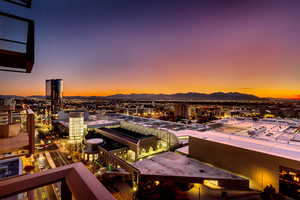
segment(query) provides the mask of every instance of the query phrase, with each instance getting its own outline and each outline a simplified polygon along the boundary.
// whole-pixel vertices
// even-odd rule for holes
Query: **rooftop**
[[[142,126],[165,130],[175,135],[180,140],[184,140],[190,136],[198,138],[216,142],[250,150],[290,159],[300,161],[300,120],[294,119],[283,119],[271,118],[254,120],[245,118],[232,118],[217,120],[208,125],[196,124],[187,125],[185,124],[165,121],[153,119],[116,114],[111,118],[118,120],[125,120]]]
[[[126,129],[120,128],[100,128],[100,130],[107,132],[114,135],[121,136],[121,137],[126,139],[132,142],[137,143],[138,143],[139,140],[146,138],[153,137],[152,135],[145,135],[135,132]]]
[[[86,124],[88,128],[99,128],[103,127],[110,126],[118,125],[118,122],[110,120],[88,120],[90,121],[85,121]]]
[[[92,139],[96,138],[103,139],[103,141],[100,145],[99,143],[100,146],[108,151],[116,150],[117,149],[126,148],[127,146],[111,139],[100,134],[92,134],[90,133],[85,136],[86,139]]]
[[[5,153],[14,152],[12,151],[20,150],[25,148],[29,145],[29,141],[28,134],[26,133],[21,133],[14,137],[4,138],[0,138],[0,154]]]
[[[175,133],[178,137],[183,135],[202,139],[219,143],[237,147],[250,150],[259,152],[272,155],[274,156],[286,158],[298,161],[300,161],[300,145],[298,142],[292,143],[282,143],[274,141],[259,140],[259,139],[247,137],[248,136],[240,136],[223,133],[218,132],[214,130],[210,130],[201,132],[189,130],[180,131]]]
[[[243,118],[232,118],[226,119],[218,120],[211,124],[212,127],[214,127],[214,130],[224,133],[236,135],[246,136],[263,140],[273,141],[277,141],[285,143],[296,141],[300,141],[300,120],[288,120],[272,118],[268,119],[263,119],[255,120]]]
[[[180,177],[184,178],[188,178],[192,181],[194,177],[194,181],[197,182],[205,180],[237,180],[241,181],[246,179],[243,178],[223,170],[187,157],[173,152],[165,152],[143,160],[137,162],[132,165],[139,169],[142,175],[167,176]]]
[[[89,120],[84,122],[87,126],[89,128],[99,128],[109,126],[114,126],[119,124],[119,122],[110,120]],[[69,121],[67,120],[54,120],[54,121],[59,123],[64,126],[67,127],[69,126]]]
[[[160,120],[156,119],[139,117],[135,116],[124,115],[120,114],[109,114],[109,117],[113,119],[114,120],[123,121],[121,120],[129,121],[133,123],[141,125],[147,127],[155,128],[157,129],[172,130],[176,131],[181,130],[186,130],[186,129],[202,131],[207,129],[210,128],[205,125],[201,124],[186,124],[173,122]]]
[[[187,155],[189,154],[189,146],[187,145],[188,146],[184,146],[180,148],[176,149],[176,152],[178,152],[182,154]]]

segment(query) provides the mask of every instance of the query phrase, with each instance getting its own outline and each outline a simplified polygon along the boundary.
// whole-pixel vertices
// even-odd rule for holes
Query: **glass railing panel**
[[[18,5],[23,6],[29,8],[31,7],[32,0],[5,0],[5,1]]]
[[[24,21],[19,20],[5,16],[0,14],[0,49],[10,51],[24,53],[26,53],[27,33],[28,27],[28,23]]]
[[[32,69],[34,62],[34,21],[6,13],[0,12],[0,71],[9,71],[30,73]]]

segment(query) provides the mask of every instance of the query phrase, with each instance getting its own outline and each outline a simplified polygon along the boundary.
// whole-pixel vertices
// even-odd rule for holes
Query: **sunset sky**
[[[237,92],[248,93],[264,97],[276,97],[295,98],[300,95],[300,1],[292,0],[235,0],[197,0],[60,0],[33,0],[33,9],[28,9],[0,2],[0,10],[26,17],[33,18],[36,22],[36,61],[31,74],[0,72],[0,94],[33,95],[45,95],[45,80],[52,78],[64,78],[64,95],[93,95],[100,96],[121,93],[158,93],[197,92],[209,93],[214,92]]]

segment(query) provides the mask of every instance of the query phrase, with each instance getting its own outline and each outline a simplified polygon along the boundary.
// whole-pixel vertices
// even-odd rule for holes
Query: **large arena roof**
[[[217,120],[208,125],[196,124],[188,125],[180,123],[170,122],[160,120],[122,115],[116,114],[112,117],[117,120],[125,120],[142,126],[165,130],[175,135],[180,140],[186,140],[190,136],[233,146],[276,156],[290,159],[300,161],[300,120],[270,118],[268,119],[261,119],[255,120],[244,118],[232,118]]]

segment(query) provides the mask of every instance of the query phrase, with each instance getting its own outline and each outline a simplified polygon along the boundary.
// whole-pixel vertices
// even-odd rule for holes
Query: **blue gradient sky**
[[[235,91],[253,94],[264,97],[295,97],[300,94],[300,43],[299,39],[300,27],[299,1],[293,0],[276,0],[272,1],[254,0],[247,1],[215,0],[202,1],[182,0],[147,0],[143,1],[109,0],[53,0],[49,1],[33,0],[33,9],[26,9],[0,2],[0,10],[31,18],[36,21],[36,61],[32,74],[23,74],[4,72],[0,72],[0,94],[35,95],[44,95],[44,80],[50,78],[64,78],[65,95],[108,95],[118,93],[171,93],[192,91],[197,92]]]

